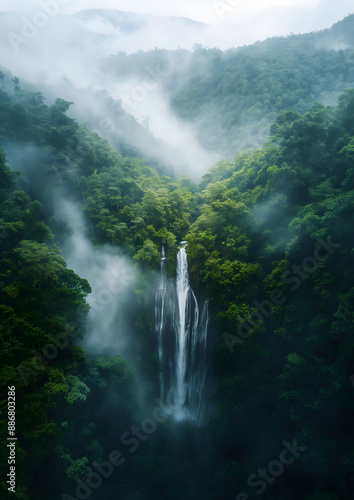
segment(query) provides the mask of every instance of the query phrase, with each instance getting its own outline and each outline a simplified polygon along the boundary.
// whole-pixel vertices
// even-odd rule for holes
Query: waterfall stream
[[[160,385],[162,402],[170,407],[174,408],[174,417],[178,420],[189,418],[194,420],[201,425],[207,417],[207,341],[209,316],[208,315],[208,300],[204,304],[200,316],[198,302],[189,282],[187,252],[183,241],[177,256],[176,284],[168,284],[165,271],[166,260],[164,248],[162,248],[161,263],[161,275],[160,286],[156,293],[155,308],[155,327],[158,338],[158,351],[161,364]]]

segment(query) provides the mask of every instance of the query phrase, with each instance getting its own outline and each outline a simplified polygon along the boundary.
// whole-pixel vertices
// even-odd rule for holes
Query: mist
[[[90,228],[84,217],[82,207],[78,202],[70,198],[62,187],[56,187],[55,182],[45,173],[51,151],[29,143],[10,142],[3,145],[10,168],[22,174],[20,182],[34,198],[41,201],[45,215],[61,231],[60,246],[68,267],[81,277],[87,279],[92,290],[87,299],[90,310],[87,317],[82,317],[82,323],[85,330],[84,339],[75,341],[88,353],[116,355],[121,354],[135,366],[140,345],[134,339],[132,326],[137,300],[135,293],[140,273],[138,266],[121,251],[119,247],[105,244],[95,247],[90,239]]]
[[[132,335],[128,312],[134,299],[134,291],[136,287],[138,278],[138,271],[127,257],[120,255],[119,248],[106,245],[95,248],[87,236],[85,229],[86,225],[79,207],[67,200],[60,198],[55,205],[54,213],[58,220],[65,223],[69,232],[67,240],[63,247],[63,255],[67,263],[68,268],[73,269],[76,274],[88,280],[93,291],[88,297],[87,302],[90,307],[90,311],[84,323],[86,332],[84,340],[77,343],[84,348],[87,353],[123,354],[130,360],[129,339]]]
[[[68,114],[82,122],[86,122],[115,148],[119,149],[122,141],[130,147],[133,152],[163,166],[174,178],[186,173],[197,181],[220,157],[204,150],[196,137],[195,131],[191,125],[179,119],[170,107],[169,98],[159,81],[153,76],[146,92],[143,80],[130,77],[115,80],[107,76],[101,68],[101,62],[119,51],[131,53],[141,49],[150,48],[149,35],[154,33],[156,19],[148,16],[143,21],[113,11],[85,14],[86,11],[72,16],[64,16],[60,12],[39,29],[31,21],[31,15],[22,16],[16,13],[0,13],[0,22],[3,26],[0,47],[0,57],[3,68],[20,78],[24,88],[30,84],[43,92],[49,104],[57,97],[75,102]],[[192,34],[196,24],[172,19],[166,27],[161,19],[158,24],[166,29],[166,40],[171,38],[171,31],[183,36],[180,30],[181,26]],[[107,105],[107,99],[102,99],[104,93],[116,101],[117,105],[113,111]],[[111,25],[110,16],[116,16],[123,27]],[[122,111],[118,114],[119,102],[127,114],[122,124]],[[134,96],[138,88],[143,88],[143,99]],[[128,101],[132,94],[134,103],[132,107]],[[26,39],[20,33],[26,33],[30,37]],[[125,124],[130,121],[130,130]],[[9,40],[9,32],[14,39]],[[162,46],[166,42],[162,36]]]
[[[0,10],[0,209],[0,294],[2,362],[0,375],[8,392],[8,427],[12,450],[19,444],[16,466],[8,475],[22,498],[161,500],[227,500],[253,497],[316,500],[349,498],[353,490],[351,440],[353,366],[351,356],[354,294],[351,229],[354,223],[353,143],[354,139],[354,15],[347,17],[350,1],[307,0],[182,0],[178,2],[107,0],[3,0]],[[82,335],[69,341],[70,332]]]
[[[168,70],[142,63],[139,73],[129,71],[116,73],[112,57],[120,53],[132,54],[152,51],[156,48],[173,50],[179,48],[191,49],[196,46],[228,48],[251,43],[271,35],[285,35],[296,29],[289,23],[284,23],[284,15],[295,25],[303,5],[297,7],[291,2],[281,7],[277,2],[266,7],[254,3],[252,10],[243,2],[231,4],[216,2],[207,5],[198,2],[188,8],[192,18],[163,16],[163,7],[157,3],[150,14],[134,13],[113,10],[93,9],[94,3],[86,2],[88,9],[80,10],[78,1],[75,6],[57,3],[50,8],[43,2],[38,10],[26,11],[0,12],[0,59],[2,67],[19,77],[24,88],[29,84],[42,91],[50,104],[58,96],[74,103],[68,114],[81,122],[86,122],[113,147],[125,154],[142,156],[174,177],[187,174],[197,181],[221,158],[235,155],[240,150],[259,147],[265,139],[267,123],[259,130],[259,120],[250,123],[247,115],[242,114],[237,118],[244,126],[232,150],[213,138],[208,145],[200,137],[200,128],[206,129],[212,121],[210,136],[214,136],[222,119],[216,112],[203,120],[194,122],[178,116],[171,102],[179,89],[183,89],[186,77],[179,79],[176,75],[187,75],[190,57],[187,52],[176,64],[170,60]],[[312,8],[306,7],[312,20],[321,9],[322,2],[318,2]],[[307,31],[311,23],[307,17],[307,24],[297,25],[297,31]],[[210,68],[200,66],[200,72],[208,76]],[[343,1],[341,8],[346,10],[347,4]],[[14,6],[17,10],[21,4],[17,2]]]

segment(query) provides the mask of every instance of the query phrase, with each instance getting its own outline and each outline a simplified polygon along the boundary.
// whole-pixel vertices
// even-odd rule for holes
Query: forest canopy
[[[35,500],[77,497],[77,490],[115,450],[123,451],[124,461],[92,494],[92,498],[160,499],[221,499],[255,497],[255,483],[249,480],[252,473],[276,459],[286,444],[302,447],[294,462],[261,493],[264,499],[336,500],[350,498],[353,491],[353,389],[351,381],[354,373],[352,328],[354,317],[353,259],[354,149],[354,88],[343,89],[335,106],[314,102],[324,89],[336,93],[340,85],[351,79],[352,53],[312,49],[302,61],[307,71],[294,73],[288,51],[300,51],[308,42],[306,38],[288,39],[275,61],[270,48],[277,41],[225,53],[198,48],[189,56],[216,68],[203,83],[196,75],[173,100],[181,115],[199,119],[204,131],[208,100],[223,115],[233,149],[242,123],[233,123],[234,117],[247,111],[254,121],[267,109],[268,137],[260,147],[218,162],[197,185],[187,175],[176,179],[144,159],[119,153],[98,135],[66,114],[72,103],[59,98],[48,106],[42,93],[25,91],[17,79],[12,92],[0,89],[0,273],[2,366],[0,372],[2,387],[17,386],[17,438],[18,498]],[[153,304],[162,246],[166,249],[168,278],[174,279],[178,243],[186,239],[192,287],[210,303],[210,352],[215,385],[211,402],[214,409],[204,429],[186,421],[174,426],[171,418],[159,424],[152,438],[138,440],[135,425],[153,414],[159,389],[159,364],[154,327]],[[134,312],[130,342],[139,345],[141,355],[134,365],[121,355],[87,354],[74,340],[85,335],[84,318],[89,312],[90,283],[69,269],[60,249],[68,239],[68,229],[53,210],[56,192],[77,204],[84,215],[86,235],[97,249],[109,245],[130,258],[140,273],[133,300]],[[29,154],[21,173],[9,169],[6,153],[16,148],[35,152],[34,161]],[[122,434],[129,437],[134,453],[122,448]],[[2,394],[1,413],[6,414],[6,394]],[[274,69],[264,82],[264,74],[271,63]],[[6,448],[2,447],[2,463],[6,470]],[[230,88],[238,88],[239,98],[230,93]],[[303,95],[296,93],[301,80]],[[260,101],[252,100],[250,88]],[[204,133],[215,143],[210,130]],[[7,428],[3,417],[3,436]]]

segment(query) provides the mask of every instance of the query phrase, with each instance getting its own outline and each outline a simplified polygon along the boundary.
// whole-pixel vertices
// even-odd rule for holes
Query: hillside
[[[188,421],[178,426],[183,449],[173,451],[177,425],[169,419],[130,461],[127,456],[123,476],[118,473],[102,484],[99,494],[112,499],[118,493],[150,500],[162,489],[161,498],[194,498],[194,489],[210,500],[229,498],[238,491],[249,490],[248,473],[278,455],[281,442],[297,442],[304,452],[263,497],[294,500],[301,495],[305,500],[350,498],[352,451],[350,447],[353,406],[351,401],[353,293],[352,286],[353,165],[354,103],[353,90],[343,93],[337,107],[314,106],[304,115],[290,111],[280,115],[272,127],[270,140],[259,150],[239,157],[235,162],[223,161],[208,173],[199,187],[184,177],[175,182],[141,160],[119,155],[97,136],[65,115],[70,104],[60,99],[48,108],[40,93],[25,92],[16,83],[12,94],[0,91],[1,141],[10,154],[12,169],[21,168],[23,177],[10,172],[1,154],[1,232],[5,237],[0,248],[2,321],[2,344],[6,346],[1,373],[3,385],[16,384],[19,405],[17,413],[20,499],[58,498],[58,491],[75,495],[75,478],[85,482],[92,472],[91,462],[100,463],[114,448],[121,449],[123,431],[155,410],[152,401],[157,392],[159,364],[156,358],[152,310],[161,245],[165,246],[169,276],[173,278],[177,244],[186,234],[193,284],[198,293],[210,299],[212,364],[217,383],[212,401],[215,409],[207,427],[199,431]],[[127,354],[133,361],[137,375],[121,356],[88,355],[71,340],[59,358],[45,365],[31,358],[34,350],[47,353],[48,339],[77,336],[84,326],[89,336],[90,324],[78,319],[88,312],[84,299],[91,290],[89,283],[68,269],[56,246],[70,240],[70,225],[53,211],[60,199],[75,201],[85,213],[87,233],[105,260],[104,245],[111,244],[115,256],[131,255],[141,275],[124,313],[131,323]],[[188,462],[192,459],[200,471],[197,479]],[[25,458],[36,447],[36,461],[31,463]],[[136,395],[145,388],[145,405]],[[40,472],[48,480],[34,480]],[[258,431],[267,436],[267,447]]]
[[[195,124],[200,142],[207,149],[232,157],[239,151],[257,147],[263,143],[269,132],[269,126],[280,112],[291,109],[303,112],[312,104],[317,101],[326,105],[335,103],[341,91],[354,85],[354,51],[352,34],[354,30],[354,14],[327,30],[312,34],[273,38],[253,45],[225,51],[196,47],[193,53],[186,51],[167,51],[157,50],[146,53],[112,56],[101,67],[114,78],[128,78],[130,74],[143,76],[143,68],[147,66],[158,67],[167,74],[162,83],[164,90],[169,97],[172,108],[181,118]]]
[[[2,46],[3,69],[0,73],[0,256],[1,434],[5,437],[16,431],[16,471],[16,495],[9,492],[9,446],[0,447],[1,497],[25,500],[255,500],[351,500],[353,496],[354,274],[352,229],[354,224],[354,15],[324,31],[273,39],[224,51],[196,45],[193,50],[150,50],[128,54],[113,44],[121,30],[136,40],[155,23],[168,31],[174,25],[194,28],[190,21],[96,9],[69,16],[59,15],[39,33],[17,61],[18,74],[5,68],[12,54]],[[4,13],[0,19],[20,23],[18,15]],[[69,18],[62,40],[57,36]]]
[[[203,27],[203,24],[187,18],[179,17],[161,17],[144,14],[138,14],[126,11],[122,11],[114,9],[88,9],[77,12],[74,17],[85,25],[85,23],[89,23],[100,22],[112,26],[123,33],[130,33],[141,30],[149,24],[153,24],[156,29],[162,29],[165,31],[174,26],[181,29],[186,28],[193,30]]]

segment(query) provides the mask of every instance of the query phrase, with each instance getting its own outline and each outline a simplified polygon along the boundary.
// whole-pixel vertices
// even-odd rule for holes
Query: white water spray
[[[161,279],[160,286],[156,294],[155,309],[155,326],[158,337],[158,350],[161,363],[160,383],[161,387],[161,399],[167,405],[174,408],[174,417],[178,420],[189,418],[194,420],[200,425],[207,419],[207,338],[209,317],[208,312],[208,300],[204,304],[201,316],[199,314],[198,302],[189,282],[187,252],[183,241],[177,256],[176,285],[167,285],[165,269],[165,252],[163,247],[161,262]]]

